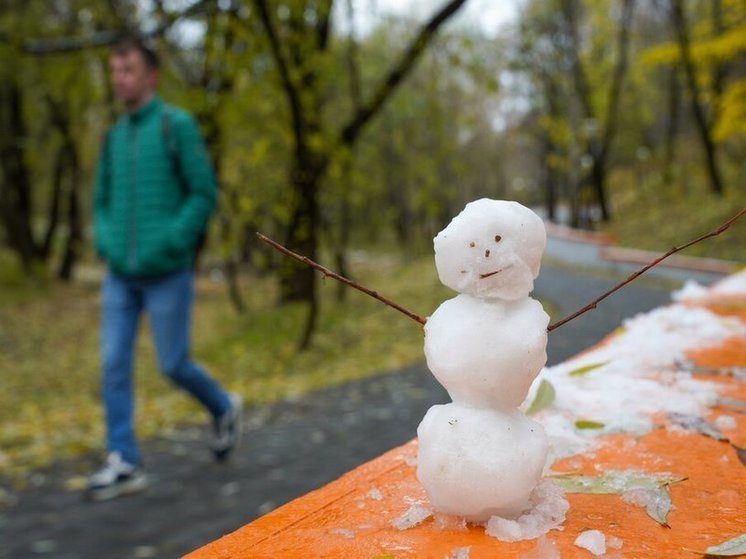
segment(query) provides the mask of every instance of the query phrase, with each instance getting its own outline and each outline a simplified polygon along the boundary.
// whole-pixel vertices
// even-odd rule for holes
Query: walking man
[[[223,390],[189,355],[190,315],[194,294],[192,269],[195,247],[214,208],[216,197],[215,178],[195,121],[187,112],[164,103],[156,93],[160,67],[156,53],[139,41],[131,40],[116,45],[109,60],[114,95],[124,104],[125,112],[108,132],[99,158],[93,202],[95,249],[109,267],[102,287],[101,355],[102,363],[102,392],[105,411],[107,456],[104,466],[89,478],[87,497],[99,501],[144,489],[147,484],[133,429],[134,404],[132,374],[134,344],[140,314],[147,313],[161,372],[203,405],[212,417],[214,438],[210,443],[216,459],[222,460],[232,451],[240,435],[240,398]]]

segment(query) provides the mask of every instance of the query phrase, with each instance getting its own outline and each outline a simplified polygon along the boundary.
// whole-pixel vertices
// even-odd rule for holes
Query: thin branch
[[[638,271],[632,274],[623,281],[584,307],[564,318],[548,326],[547,331],[550,332],[566,323],[590,310],[595,309],[600,302],[632,281],[651,268],[670,256],[701,241],[718,235],[725,231],[736,221],[746,213],[746,207],[744,207],[734,216],[714,230],[682,245],[673,248],[663,255],[655,259]]]
[[[351,145],[368,122],[384,104],[400,83],[408,74],[442,24],[460,9],[467,0],[450,0],[443,8],[432,17],[430,21],[421,28],[418,34],[411,43],[396,65],[392,68],[387,77],[381,84],[368,103],[361,107],[341,132],[340,143],[344,145]]]
[[[638,271],[632,274],[623,281],[587,305],[568,316],[548,326],[547,331],[550,332],[588,311],[596,308],[599,303],[668,257],[697,243],[707,239],[721,234],[740,218],[746,215],[746,206],[734,216],[712,231],[682,245],[673,248],[663,255],[655,259]],[[291,251],[278,243],[260,233],[256,233],[257,238],[280,252],[316,269],[324,274],[364,293],[395,309],[424,326],[427,320],[373,291],[320,265],[307,257]]]
[[[323,273],[325,277],[331,277],[372,297],[412,319],[424,326],[426,321],[424,318],[388,299],[376,292],[363,286],[328,269],[305,256],[301,255],[290,250],[262,234],[257,232],[256,234],[257,238],[280,252],[313,268]]]

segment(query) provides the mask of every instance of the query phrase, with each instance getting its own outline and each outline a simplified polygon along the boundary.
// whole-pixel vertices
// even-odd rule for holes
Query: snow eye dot
[[[501,235],[495,235],[495,242],[500,242],[502,238]]]
[[[469,246],[473,248],[474,246],[475,248],[475,242],[473,241],[472,240],[469,244]]]

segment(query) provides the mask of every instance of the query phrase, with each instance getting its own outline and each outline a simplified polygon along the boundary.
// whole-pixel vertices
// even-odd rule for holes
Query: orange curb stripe
[[[291,502],[240,529],[189,554],[186,559],[288,558],[306,559],[319,557],[336,559],[393,557],[397,559],[442,559],[460,547],[470,547],[470,559],[515,557],[536,547],[537,541],[506,543],[487,536],[479,526],[464,530],[437,530],[433,518],[402,532],[389,524],[410,507],[412,501],[421,499],[428,508],[424,492],[415,477],[416,440],[411,442],[353,470],[324,487]],[[690,432],[657,429],[641,437],[626,435],[606,435],[594,451],[555,462],[553,471],[571,471],[597,475],[602,471],[635,469],[652,473],[668,473],[688,479],[669,488],[674,507],[668,516],[669,529],[658,525],[641,507],[623,502],[619,495],[567,495],[571,507],[562,531],[552,531],[546,536],[555,543],[562,557],[589,558],[592,554],[572,544],[581,530],[596,529],[625,542],[617,557],[640,558],[698,557],[685,549],[700,550],[746,532],[746,469],[730,444]],[[746,337],[733,337],[714,347],[692,350],[687,356],[703,367],[746,367]],[[709,419],[725,414],[735,419],[736,427],[722,431],[734,444],[746,448],[746,412],[720,407],[712,410]],[[718,313],[737,317],[746,323],[746,297],[722,298],[707,307]],[[722,384],[726,396],[746,402],[746,382],[725,376],[701,378]],[[370,490],[379,490],[383,499],[376,500]]]

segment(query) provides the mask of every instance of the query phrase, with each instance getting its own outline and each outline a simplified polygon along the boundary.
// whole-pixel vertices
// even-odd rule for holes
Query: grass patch
[[[736,214],[744,205],[744,191],[742,185],[734,182],[723,196],[717,196],[707,189],[705,180],[683,187],[679,184],[667,187],[653,180],[636,182],[632,176],[627,176],[622,172],[617,172],[617,187],[611,191],[613,220],[602,228],[615,236],[619,245],[659,251],[665,251],[709,232]],[[696,244],[680,253],[686,255],[722,259],[746,263],[746,218],[742,218],[720,235]]]
[[[335,302],[337,283],[326,279],[321,285],[322,312],[313,348],[301,353],[296,348],[306,315],[304,306],[276,307],[274,282],[270,279],[243,278],[243,293],[248,297],[248,313],[239,315],[231,308],[224,284],[204,277],[198,281],[193,333],[195,358],[228,388],[242,393],[249,405],[266,403],[405,366],[422,359],[422,330],[418,324],[364,295],[350,290],[344,303]],[[24,286],[17,287],[24,296],[3,300],[0,311],[0,475],[20,479],[23,474],[60,458],[67,458],[103,448],[103,420],[99,389],[99,361],[98,344],[99,298],[97,281],[70,285],[52,285],[28,298]],[[165,434],[183,424],[205,423],[208,418],[195,402],[171,386],[158,372],[146,320],[142,322],[135,365],[137,434],[141,439]],[[453,293],[439,283],[431,256],[413,259],[359,253],[352,262],[353,277],[421,315],[426,316]]]

